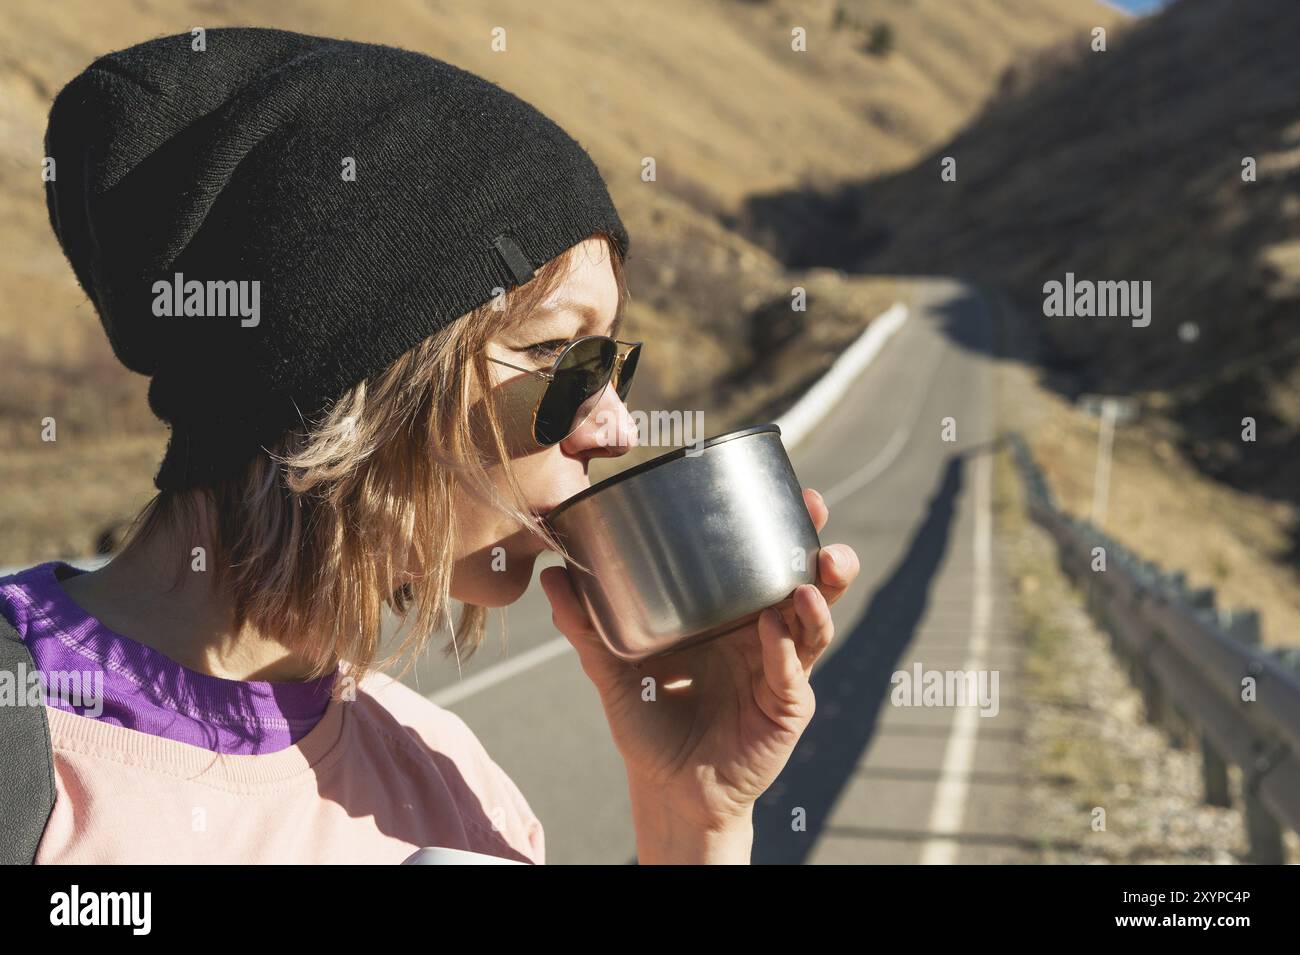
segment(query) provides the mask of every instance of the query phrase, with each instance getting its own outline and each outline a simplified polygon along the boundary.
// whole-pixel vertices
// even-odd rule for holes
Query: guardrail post
[[[1189,744],[1189,720],[1170,702],[1164,709],[1162,725],[1166,733],[1170,747],[1181,751],[1186,749]]]
[[[1137,682],[1143,702],[1144,714],[1148,722],[1157,726],[1162,726],[1162,715],[1163,707],[1162,696],[1158,682],[1155,677],[1147,667],[1135,660],[1134,665],[1137,671]]]
[[[1208,587],[1193,589],[1188,589],[1185,584],[1185,575],[1180,571],[1170,575],[1172,586],[1181,596],[1184,603],[1192,608],[1200,616],[1211,619],[1215,617],[1215,590]],[[1172,700],[1163,713],[1162,725],[1167,734],[1171,747],[1178,750],[1184,750],[1189,746],[1194,732],[1192,722],[1188,716],[1173,705]]]
[[[1246,645],[1259,647],[1261,640],[1260,615],[1257,610],[1252,609],[1234,608],[1219,611],[1219,620],[1221,628],[1231,637]]]
[[[1285,863],[1284,843],[1280,826],[1272,814],[1259,797],[1257,788],[1258,774],[1247,774],[1243,784],[1244,802],[1244,816],[1248,842],[1248,859],[1251,863],[1266,865],[1280,865]]]
[[[1200,739],[1204,792],[1204,800],[1207,805],[1228,808],[1232,806],[1227,767],[1226,763],[1206,734],[1202,733]]]
[[[1200,610],[1213,611],[1215,607],[1215,592],[1213,588],[1207,587],[1187,591],[1186,596],[1186,600],[1191,606]]]

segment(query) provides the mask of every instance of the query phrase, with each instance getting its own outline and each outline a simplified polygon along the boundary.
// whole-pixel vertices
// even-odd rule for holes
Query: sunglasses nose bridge
[[[618,393],[617,385],[625,359],[636,350],[636,345],[626,350],[617,353],[610,367],[610,371],[601,384],[587,401],[585,412],[576,415],[569,431],[564,440],[576,433],[606,401],[609,395],[613,395],[617,402],[622,403],[623,399]]]
[[[565,435],[557,439],[544,440],[539,433],[538,416],[541,412],[546,397],[545,393],[539,398],[534,413],[534,432],[541,447],[551,446],[565,440],[585,424],[597,406],[603,403],[607,392],[613,392],[621,403],[624,398],[621,376],[627,360],[638,353],[642,343],[634,343],[623,349],[621,343],[605,336],[589,336],[590,339],[600,339],[614,343],[615,352],[612,361],[607,365],[608,372],[592,390],[584,392],[586,396],[575,408]],[[566,358],[571,357],[574,344],[556,361],[555,369],[563,367]],[[537,376],[550,380],[558,376],[542,372],[533,372]]]

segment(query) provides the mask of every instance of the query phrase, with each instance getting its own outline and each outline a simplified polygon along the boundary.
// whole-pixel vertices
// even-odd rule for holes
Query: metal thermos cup
[[[577,591],[603,641],[616,656],[635,663],[719,636],[754,620],[763,609],[784,602],[801,583],[816,583],[820,543],[777,425],[770,423],[721,434],[625,470],[578,493],[553,509],[546,519],[572,556],[592,569],[592,574],[568,564]]]

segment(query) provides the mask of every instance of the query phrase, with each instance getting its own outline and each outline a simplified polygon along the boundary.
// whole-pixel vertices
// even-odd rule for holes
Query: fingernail
[[[833,569],[839,570],[843,568],[843,559],[838,555],[837,550],[833,547],[829,547],[825,549],[829,556]]]

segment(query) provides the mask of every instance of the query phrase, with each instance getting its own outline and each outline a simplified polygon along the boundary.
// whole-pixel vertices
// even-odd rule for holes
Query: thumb
[[[601,639],[575,590],[567,568],[560,566],[552,566],[543,569],[539,576],[542,587],[551,605],[553,624],[569,641],[584,659],[592,651],[599,652],[604,648]]]

